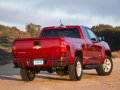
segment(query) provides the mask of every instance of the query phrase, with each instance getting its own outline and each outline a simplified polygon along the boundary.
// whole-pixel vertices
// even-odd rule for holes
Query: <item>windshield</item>
[[[55,30],[44,30],[41,37],[43,38],[46,37],[69,37],[76,38],[80,38],[80,35],[77,29],[59,29]]]

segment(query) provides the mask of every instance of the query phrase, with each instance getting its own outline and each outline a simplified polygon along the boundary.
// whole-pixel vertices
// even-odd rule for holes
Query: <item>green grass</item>
[[[11,48],[13,46],[10,44],[0,44],[0,48],[4,49]]]

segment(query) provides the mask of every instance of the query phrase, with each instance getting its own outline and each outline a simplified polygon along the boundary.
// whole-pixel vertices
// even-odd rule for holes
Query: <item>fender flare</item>
[[[74,64],[74,59],[76,55],[81,54],[82,54],[82,52],[83,50],[81,45],[73,45],[71,46],[67,46],[69,47],[70,55],[70,59],[68,60],[68,64]],[[79,55],[81,58],[82,61],[83,59],[84,58]]]

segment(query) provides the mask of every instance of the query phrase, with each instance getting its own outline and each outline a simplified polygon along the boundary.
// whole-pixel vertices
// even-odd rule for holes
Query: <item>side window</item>
[[[91,38],[89,37],[87,29],[84,27],[82,27],[82,31],[86,38],[89,39]]]
[[[97,38],[95,34],[89,29],[87,29],[90,39],[90,40],[97,41]]]

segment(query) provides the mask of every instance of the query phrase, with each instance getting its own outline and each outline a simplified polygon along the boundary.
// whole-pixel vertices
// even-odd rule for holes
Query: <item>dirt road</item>
[[[40,72],[42,73],[37,75],[35,80],[31,82],[26,82],[22,81],[20,76],[19,73],[19,69],[13,69],[13,64],[8,64],[0,66],[0,90],[120,90],[120,59],[115,59],[113,60],[114,64],[114,68],[112,74],[108,76],[98,76],[95,70],[85,70],[81,81],[69,81],[68,75],[63,77],[59,76],[55,73],[51,74],[49,74],[46,72]]]

